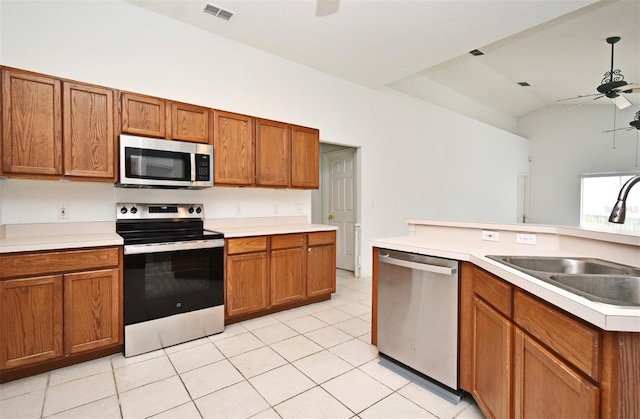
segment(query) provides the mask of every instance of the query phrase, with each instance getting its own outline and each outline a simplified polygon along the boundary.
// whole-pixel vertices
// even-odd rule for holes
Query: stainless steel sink
[[[549,278],[558,284],[567,287],[569,291],[573,291],[588,298],[610,304],[621,305],[640,306],[640,277],[626,276],[577,275],[553,275]]]
[[[640,271],[627,266],[592,258],[567,258],[545,257],[504,256],[503,256],[486,256],[517,269],[521,268],[528,270],[555,273],[580,274],[611,275],[633,275],[634,273],[640,275]]]
[[[531,256],[508,256],[488,255],[487,257],[520,271],[566,290],[582,296],[590,300],[610,305],[640,307],[640,269],[633,267],[603,260],[591,258],[535,257]]]

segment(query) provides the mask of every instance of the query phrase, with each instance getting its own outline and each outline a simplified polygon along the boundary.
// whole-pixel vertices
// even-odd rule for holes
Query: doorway
[[[527,223],[529,216],[529,178],[527,174],[518,174],[517,189],[517,210],[516,219],[518,223]]]
[[[316,194],[313,205],[312,216],[314,223],[332,225],[337,227],[336,238],[336,268],[353,272],[355,277],[359,277],[360,227],[358,220],[358,201],[357,152],[356,148],[325,144],[321,144],[320,162],[321,174],[321,185]]]

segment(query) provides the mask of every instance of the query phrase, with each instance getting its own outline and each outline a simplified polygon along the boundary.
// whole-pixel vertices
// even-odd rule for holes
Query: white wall
[[[370,90],[191,27],[120,1],[69,2],[65,1],[45,2],[2,2],[0,60],[2,64],[86,82],[319,128],[324,141],[360,147],[360,161],[363,244],[374,238],[407,234],[406,218],[421,218],[515,222],[517,172],[527,172],[528,140],[389,89]],[[273,215],[273,204],[288,208],[303,200],[306,216],[310,216],[311,196],[310,191],[287,191],[215,188],[203,191],[136,191],[116,190],[107,185],[20,180],[3,180],[2,222],[6,223],[29,222],[55,222],[55,204],[70,204],[70,221],[114,220],[114,202],[148,200],[205,202],[208,217],[234,217],[237,205],[243,208],[242,216]],[[371,271],[370,249],[363,248],[363,275]]]
[[[530,140],[530,152],[532,160],[530,167],[530,222],[535,223],[579,226],[580,221],[580,175],[586,173],[640,171],[635,164],[637,131],[617,131],[616,136],[616,149],[613,149],[613,134],[601,132],[613,128],[613,104],[607,101],[602,105],[591,105],[579,107],[567,112],[568,106],[549,106],[530,113],[518,119],[518,132]],[[637,105],[616,112],[616,127],[629,127],[628,123],[633,120]]]

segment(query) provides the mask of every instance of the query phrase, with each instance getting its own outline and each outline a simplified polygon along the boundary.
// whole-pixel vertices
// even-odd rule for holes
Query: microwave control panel
[[[195,154],[196,174],[196,181],[210,181],[211,165],[210,156],[206,154]]]

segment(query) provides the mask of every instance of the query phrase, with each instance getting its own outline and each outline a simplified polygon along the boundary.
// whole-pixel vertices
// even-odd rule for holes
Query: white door
[[[356,184],[355,149],[346,149],[324,154],[324,211],[325,223],[338,227],[336,241],[336,262],[337,268],[351,271],[355,271],[355,242],[356,236],[355,232],[356,218]]]
[[[517,197],[517,215],[516,215],[518,223],[526,223],[528,220],[529,196],[529,188],[528,175],[524,174],[518,174]]]

